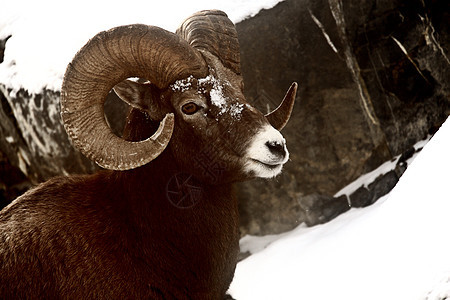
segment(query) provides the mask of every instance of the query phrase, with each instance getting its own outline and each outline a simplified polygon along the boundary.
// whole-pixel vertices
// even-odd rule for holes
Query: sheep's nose
[[[279,141],[269,141],[265,143],[265,144],[273,155],[278,157],[280,158],[284,158],[286,155],[286,148],[284,143]]]

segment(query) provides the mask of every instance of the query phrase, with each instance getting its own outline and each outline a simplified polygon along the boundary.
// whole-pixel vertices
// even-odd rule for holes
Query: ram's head
[[[278,174],[289,156],[284,139],[279,132],[288,121],[294,102],[297,85],[293,84],[279,108],[266,116],[247,103],[243,94],[243,81],[240,72],[239,46],[235,27],[222,11],[202,11],[188,18],[174,34],[157,27],[142,25],[121,26],[98,34],[81,49],[67,68],[61,94],[62,116],[66,129],[74,144],[83,153],[102,167],[117,170],[133,169],[148,163],[160,155],[167,147],[180,167],[202,178],[202,171],[196,165],[195,157],[207,153],[208,159],[221,168],[221,176],[227,180],[240,180],[253,177],[272,177]],[[107,95],[113,87],[121,99],[140,111],[145,112],[151,120],[160,122],[159,128],[148,138],[141,141],[131,141],[115,136],[105,121],[103,107]],[[142,126],[142,124],[131,124],[130,126]],[[126,80],[134,77],[140,80]]]

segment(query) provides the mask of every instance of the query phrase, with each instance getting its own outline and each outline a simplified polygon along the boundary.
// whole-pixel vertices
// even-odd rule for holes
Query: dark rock
[[[405,161],[404,163],[398,162],[400,163],[396,163],[398,164],[396,165],[394,170],[398,178],[400,178],[406,170],[408,166],[408,165]]]
[[[227,294],[226,293],[224,300],[235,300],[231,295]]]
[[[354,207],[365,207],[370,205],[377,201],[381,197],[387,194],[394,188],[397,183],[399,178],[395,169],[384,174],[379,176],[371,183],[366,187],[362,186],[352,193],[349,197],[351,206]]]
[[[253,254],[251,253],[247,251],[248,252],[240,252],[238,256],[238,262],[239,262],[247,258]]]
[[[262,188],[258,183],[250,182],[240,187],[244,224],[254,224],[247,229],[256,235],[284,231],[288,225],[296,226],[303,218],[291,213],[297,210],[295,200],[300,196],[314,193],[331,195],[364,173],[368,172],[410,148],[445,120],[449,113],[450,76],[449,49],[449,1],[420,1],[326,0],[286,0],[269,10],[262,11],[256,16],[237,25],[241,45],[242,63],[247,98],[264,111],[276,107],[291,81],[298,81],[300,87],[296,106],[290,121],[283,132],[288,142],[291,158],[280,180],[268,184],[270,188]],[[367,189],[362,188],[352,196],[352,205],[360,207],[371,204],[374,200]],[[407,165],[400,165],[395,169],[400,177]],[[270,206],[261,203],[260,199],[271,202]],[[289,198],[284,198],[287,189]]]
[[[394,171],[397,177],[400,178],[406,170],[408,166],[408,162],[407,161],[411,158],[418,152],[420,152],[421,148],[420,150],[417,150],[413,147],[411,147],[402,153],[395,167]]]
[[[397,183],[399,179],[395,170],[392,170],[387,173],[380,176],[373,182],[368,186],[371,196],[371,202],[373,203],[381,197],[385,195],[391,191],[395,186]]]
[[[305,212],[316,211],[325,204],[333,200],[333,197],[325,195],[315,194],[311,194],[304,196],[300,197],[298,201],[300,206]]]
[[[0,86],[1,105],[0,110],[0,151],[6,155],[11,164],[19,168],[31,182],[37,183],[57,175],[73,173],[89,173],[96,169],[95,165],[72,147],[60,119],[59,93],[46,90],[41,94],[31,95],[21,90],[16,93],[12,93],[4,87]]]
[[[346,196],[344,195],[338,198],[336,198],[324,195],[314,194],[309,195],[300,197],[298,201],[301,208],[302,208],[302,213],[301,211],[302,218],[308,226],[311,226],[324,223],[329,221],[344,212],[349,210],[350,208],[348,201]]]
[[[73,148],[62,125],[60,117],[59,94],[45,89],[42,94],[31,95],[22,90],[16,93],[12,93],[4,87],[0,87],[0,97],[1,101],[0,110],[0,151],[4,153],[14,166],[18,167],[32,183],[37,183],[58,175],[80,173],[91,173],[99,168]],[[116,134],[121,135],[124,126],[127,109],[127,105],[121,101],[112,92],[105,103],[105,113],[108,124]]]
[[[242,183],[238,184],[239,193],[239,197],[245,199],[250,199],[253,201],[240,201],[239,205],[241,225],[241,232],[243,235],[249,233],[254,234],[258,233],[281,232],[292,229],[293,225],[300,225],[303,221],[300,215],[301,209],[297,201],[298,198],[301,194],[297,192],[301,183],[291,174],[282,174],[272,180],[258,179],[254,180],[254,184],[252,189],[247,188],[247,183]],[[273,196],[271,190],[280,184],[289,187],[278,192],[279,198]],[[258,190],[260,197],[253,195]],[[273,228],[278,228],[279,231],[274,231]]]
[[[414,147],[411,147],[404,152],[403,152],[398,161],[398,164],[406,163],[408,159],[409,159],[413,156],[416,151]]]
[[[350,207],[348,199],[346,195],[343,195],[334,199],[322,207],[323,223],[327,222],[333,219],[339,215],[349,210],[352,207]]]
[[[4,59],[4,55],[5,47],[7,40],[12,36],[9,36],[4,39],[1,39],[0,42],[0,63],[2,63]]]
[[[366,187],[362,186],[359,188],[350,195],[349,196],[351,207],[362,208],[360,207],[365,207],[371,204],[372,204],[372,199],[371,195],[369,191]]]

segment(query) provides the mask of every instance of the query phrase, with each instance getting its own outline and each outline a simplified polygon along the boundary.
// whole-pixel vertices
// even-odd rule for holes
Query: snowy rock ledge
[[[12,163],[20,169],[31,181],[35,183],[58,174],[79,173],[87,173],[96,169],[93,164],[73,148],[67,136],[60,119],[59,93],[47,90],[39,94],[30,94],[22,90],[13,92],[0,84],[0,95],[2,99],[2,105],[0,109],[0,132],[3,132],[0,136],[1,149]]]
[[[342,189],[333,196],[315,194],[299,197],[299,204],[302,209],[301,214],[306,225],[311,226],[324,223],[329,221],[352,208],[361,208],[371,205],[383,196],[389,193],[395,186],[409,165],[422,149],[425,144],[429,141],[430,137],[417,143],[402,154],[391,160],[384,163],[374,170],[363,175]]]

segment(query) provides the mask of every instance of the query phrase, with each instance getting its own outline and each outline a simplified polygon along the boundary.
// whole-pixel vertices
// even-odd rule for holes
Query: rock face
[[[2,96],[1,125],[2,134],[0,138],[1,152],[5,153],[13,165],[17,166],[32,182],[38,182],[59,174],[80,173],[86,173],[94,170],[94,165],[71,146],[60,119],[59,93],[46,90],[41,94],[31,95],[23,91],[14,94],[0,86]]]
[[[303,198],[316,193],[329,198],[341,188],[362,174],[375,168],[382,163],[403,152],[438,127],[449,114],[450,69],[449,52],[449,1],[409,1],[337,0],[301,1],[288,0],[237,25],[241,45],[242,65],[248,99],[263,110],[275,107],[292,80],[298,81],[300,90],[291,120],[284,130],[291,156],[291,162],[286,165],[284,173],[274,181],[259,181],[242,184],[240,190],[242,221],[249,233],[258,234],[285,231],[306,220],[306,211],[300,204]],[[329,200],[322,208],[323,212],[334,205],[338,211],[343,208]]]
[[[238,191],[240,201],[242,233],[262,234],[275,233],[291,229],[302,222],[312,225],[326,221],[349,208],[348,199],[332,197],[338,190],[364,173],[410,148],[414,143],[439,127],[449,113],[450,75],[449,3],[444,0],[437,1],[413,0],[409,1],[341,0],[287,0],[268,10],[264,10],[254,17],[237,24],[241,50],[241,59],[247,99],[265,113],[278,105],[292,81],[297,81],[300,85],[297,102],[290,122],[283,131],[292,157],[281,176],[273,180],[260,180],[239,184]],[[39,95],[30,95],[24,91],[12,94],[7,87],[0,86],[0,149],[5,167],[1,170],[21,170],[24,175],[7,184],[1,175],[0,182],[4,195],[15,195],[9,187],[39,182],[59,174],[92,172],[98,168],[71,147],[59,118],[59,93],[45,91]],[[125,107],[113,99],[107,106],[110,124],[119,132]],[[357,197],[361,206],[372,203],[381,194],[376,185],[368,188],[378,196]],[[391,186],[399,174],[393,172],[379,186]],[[6,44],[3,40],[0,44],[0,61]]]
[[[71,145],[60,119],[59,94],[45,89],[41,94],[29,94],[22,90],[17,93],[12,93],[4,87],[0,86],[0,176],[0,207],[4,206],[31,186],[55,176],[62,175],[91,173],[99,169],[95,164],[86,158]],[[115,94],[111,94],[105,105],[105,112],[108,122],[115,133],[120,135],[123,128],[125,119],[126,105],[117,98]]]

